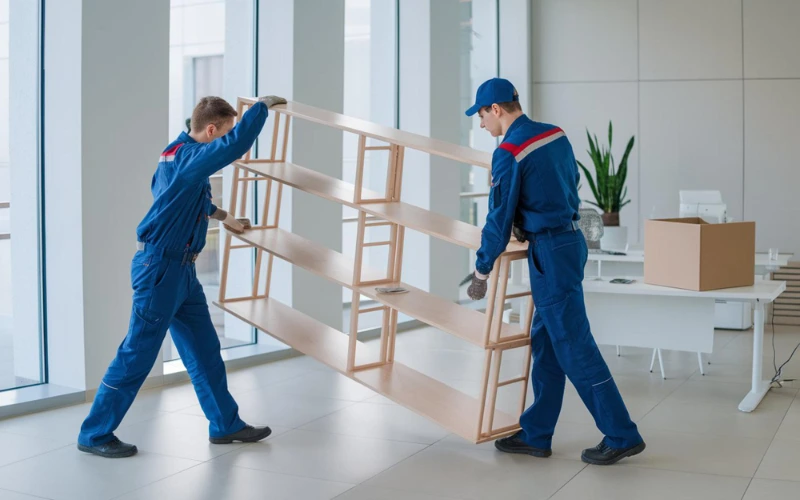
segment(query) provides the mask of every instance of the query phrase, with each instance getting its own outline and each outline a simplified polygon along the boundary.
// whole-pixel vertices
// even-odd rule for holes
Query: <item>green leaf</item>
[[[609,146],[609,150],[613,149],[612,148],[612,123],[613,122],[609,121],[608,136]]]
[[[596,199],[598,198],[598,194],[596,186],[594,181],[589,171],[581,162],[577,161],[578,165],[584,171],[584,176],[589,184],[591,190]]]

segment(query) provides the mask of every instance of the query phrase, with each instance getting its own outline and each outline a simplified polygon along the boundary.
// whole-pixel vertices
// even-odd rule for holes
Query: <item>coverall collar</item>
[[[185,143],[193,143],[198,142],[192,138],[187,132],[183,131],[179,136],[177,140],[178,142]]]
[[[509,127],[506,132],[504,136],[504,138],[509,136],[515,129],[522,125],[523,122],[528,121],[528,119],[527,115],[523,113],[523,114],[516,119]]]

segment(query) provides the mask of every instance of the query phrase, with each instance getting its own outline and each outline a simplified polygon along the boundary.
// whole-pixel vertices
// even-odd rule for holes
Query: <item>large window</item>
[[[395,0],[345,0],[344,87],[343,114],[360,118],[391,127],[397,127],[397,17]],[[380,192],[384,192],[389,157],[387,151],[368,151],[365,156],[363,187]],[[356,164],[358,148],[358,135],[345,133],[343,137],[343,181],[355,183]],[[345,255],[354,256],[357,231],[357,210],[343,206],[343,250]],[[369,266],[370,261],[386,263],[387,247],[373,247],[365,249],[363,265]],[[364,315],[360,324],[362,328],[380,325],[380,314]],[[345,288],[343,298],[345,303],[350,302],[353,293]],[[375,231],[372,235],[376,240],[388,238],[388,232],[382,236]]]
[[[247,2],[237,2],[227,6],[225,0],[171,0],[169,137],[165,139],[165,145],[187,129],[186,122],[199,99],[206,96],[224,96],[226,39],[226,22],[227,8],[248,8]],[[220,282],[220,266],[223,241],[220,237],[219,222],[211,219],[207,236],[206,246],[196,262],[197,275],[204,288],[208,300],[213,301],[218,294]],[[254,343],[256,333],[250,328],[226,328],[226,316],[219,308],[209,303],[211,316],[223,349]],[[222,171],[210,177],[213,204],[226,209]],[[165,343],[164,360],[174,360],[180,357],[169,338]]]
[[[0,391],[41,383],[46,379],[43,345],[42,314],[41,223],[40,213],[41,169],[39,150],[39,118],[41,110],[40,89],[40,27],[39,2],[10,2],[0,0]]]

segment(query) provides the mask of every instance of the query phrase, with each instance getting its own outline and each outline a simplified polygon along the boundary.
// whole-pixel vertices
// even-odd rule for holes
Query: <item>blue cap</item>
[[[476,95],[475,104],[466,111],[466,116],[472,116],[480,110],[481,108],[491,106],[496,103],[502,103],[515,101],[519,101],[519,95],[512,83],[505,79],[499,78],[493,78],[481,84],[477,91]]]

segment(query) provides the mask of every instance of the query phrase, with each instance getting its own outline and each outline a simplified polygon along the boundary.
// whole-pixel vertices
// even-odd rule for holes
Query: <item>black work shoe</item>
[[[505,438],[499,439],[495,441],[495,447],[502,452],[518,454],[526,454],[536,457],[545,458],[552,455],[552,450],[533,447],[524,442],[522,438],[522,431],[519,431],[511,436]]]
[[[624,458],[636,455],[644,451],[646,446],[644,442],[628,448],[616,449],[610,447],[602,441],[596,447],[583,450],[581,457],[583,462],[596,465],[610,465],[615,463]]]
[[[125,458],[137,454],[138,450],[135,445],[128,444],[121,441],[116,437],[111,441],[102,445],[92,446],[86,446],[79,444],[77,446],[80,451],[100,456],[106,458]]]
[[[242,430],[219,438],[209,438],[209,441],[213,444],[230,444],[236,441],[247,443],[251,443],[259,441],[268,437],[271,433],[271,429],[268,427],[254,427],[247,424]]]

